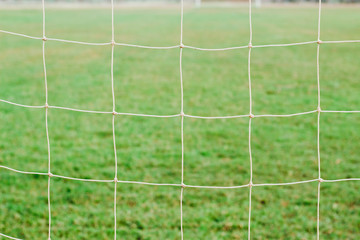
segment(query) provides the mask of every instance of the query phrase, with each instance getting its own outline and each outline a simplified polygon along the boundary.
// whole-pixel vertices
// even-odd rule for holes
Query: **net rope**
[[[360,43],[360,40],[347,40],[325,41],[320,40],[321,13],[322,1],[319,1],[318,10],[318,37],[316,41],[312,41],[282,44],[252,45],[252,0],[249,0],[249,44],[245,46],[239,46],[223,48],[203,48],[191,46],[183,44],[183,33],[184,1],[180,0],[180,41],[179,45],[169,46],[150,46],[122,43],[115,42],[114,9],[114,1],[111,0],[111,42],[97,43],[77,41],[54,38],[47,38],[45,30],[45,0],[42,0],[42,27],[43,37],[37,37],[4,30],[0,30],[0,33],[22,37],[37,40],[42,40],[42,54],[45,90],[45,104],[40,106],[32,105],[26,105],[9,101],[1,98],[0,102],[20,107],[29,108],[45,108],[45,123],[47,143],[48,159],[48,172],[36,172],[24,171],[0,165],[0,168],[14,172],[23,174],[48,176],[47,192],[48,204],[48,240],[51,240],[51,178],[59,178],[69,180],[88,182],[97,182],[114,183],[114,206],[113,210],[114,218],[114,240],[116,240],[117,220],[116,214],[117,210],[116,195],[117,197],[117,183],[128,184],[134,184],[156,186],[171,186],[180,188],[180,232],[181,240],[184,240],[183,215],[183,206],[184,188],[191,188],[214,189],[226,189],[249,188],[248,236],[248,240],[251,240],[251,218],[252,188],[264,186],[284,186],[317,182],[317,230],[316,239],[320,240],[320,195],[321,183],[329,183],[351,181],[360,181],[360,178],[330,179],[325,179],[321,178],[320,146],[320,113],[360,113],[360,110],[322,110],[320,104],[320,44]],[[304,45],[317,44],[317,109],[308,111],[289,114],[262,114],[256,115],[252,113],[251,65],[251,48],[282,47]],[[188,185],[184,183],[184,118],[215,119],[244,118],[249,118],[249,128],[248,143],[250,167],[250,178],[248,184],[233,186],[222,186]],[[119,46],[152,49],[169,49],[180,48],[179,61],[181,104],[180,113],[169,115],[158,115],[142,113],[134,113],[116,112],[115,105],[114,76],[114,52],[115,46]],[[239,49],[248,48],[248,73],[249,95],[249,114],[244,115],[222,116],[197,116],[184,113],[184,101],[182,61],[183,50],[187,48],[202,51],[225,51]],[[277,183],[253,183],[253,169],[251,141],[251,134],[252,130],[251,125],[253,118],[270,117],[291,117],[317,113],[317,154],[318,178],[300,181]],[[115,123],[115,118],[122,115],[143,117],[170,118],[180,117],[181,121],[181,183],[177,184],[169,183],[158,183],[135,181],[120,180],[117,178],[118,174],[118,162],[116,150]],[[76,44],[99,46],[111,45],[111,70],[110,70],[112,93],[112,111],[99,111],[48,105],[48,89],[46,67],[45,49],[46,41],[52,41]],[[97,114],[112,114],[112,132],[114,152],[114,179],[86,179],[52,174],[51,169],[50,140],[48,126],[48,113],[49,109],[56,109]],[[1,236],[11,239],[19,240],[19,238],[0,233]]]

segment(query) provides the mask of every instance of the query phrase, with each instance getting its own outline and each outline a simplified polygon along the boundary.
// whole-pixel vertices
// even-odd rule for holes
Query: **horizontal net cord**
[[[256,45],[248,45],[232,47],[222,48],[203,48],[190,46],[184,45],[184,48],[195,49],[195,50],[206,51],[222,51],[239,49],[250,48],[256,48],[275,47],[280,47],[291,46],[304,45],[317,43],[319,41],[308,41],[306,42],[289,43],[281,44],[274,44]],[[329,42],[328,40],[327,43]]]
[[[344,110],[321,110],[321,112],[328,113],[359,113],[360,111],[356,110],[342,111]]]
[[[2,233],[0,233],[0,237],[1,236],[11,239],[17,240],[21,240],[21,239],[9,236]]]
[[[47,105],[49,106],[43,105],[26,105],[13,102],[1,99],[0,98],[0,102],[1,102],[21,107],[41,109],[42,108],[57,109],[71,111],[88,113],[101,114],[110,114],[119,115],[132,116],[145,117],[166,118],[170,118],[183,116],[180,112],[179,114],[165,115],[148,114],[138,113],[123,113],[107,111],[88,110],[57,106]],[[310,111],[288,114],[260,114],[256,115],[254,114],[250,115],[246,114],[242,115],[222,116],[202,116],[186,114],[183,114],[184,117],[202,119],[220,119],[241,118],[250,117],[254,118],[267,117],[291,117],[295,116],[311,114],[316,112],[331,113],[360,113],[360,110],[347,110],[349,111],[343,110],[314,110]]]
[[[132,116],[151,117],[162,117],[166,118],[173,117],[177,117],[181,115],[182,114],[164,115],[142,114],[143,113],[121,113],[109,111],[104,111],[88,110],[80,109],[65,107],[56,106],[48,105],[49,106],[43,105],[28,105],[20,104],[5,100],[1,99],[0,98],[0,102],[1,102],[17,106],[21,107],[30,108],[45,108],[65,110],[71,111],[88,113],[101,114],[105,114],[124,115]]]
[[[198,116],[194,115],[184,114],[184,117],[192,118],[203,119],[221,119],[238,118],[249,117],[249,115],[241,115],[225,116]]]
[[[313,111],[302,112],[290,114],[276,114],[278,115],[270,114],[254,115],[254,118],[259,117],[289,117],[303,115],[311,114],[319,111],[317,110],[311,110]]]
[[[60,42],[69,43],[79,44],[83,45],[104,46],[109,45],[111,46],[112,44],[120,46],[140,48],[149,49],[160,49],[158,50],[164,49],[185,48],[203,51],[223,51],[250,48],[280,47],[293,46],[313,44],[316,43],[326,44],[341,43],[360,43],[360,40],[345,40],[323,41],[321,40],[292,43],[276,44],[254,45],[248,45],[231,47],[219,48],[203,48],[192,46],[182,44],[178,45],[168,46],[150,46],[133,44],[112,42],[98,43],[78,41],[44,37],[37,37],[31,36],[24,34],[18,33],[2,30],[0,30],[0,33],[3,33],[23,37],[31,39],[40,40]]]
[[[360,178],[348,178],[344,179],[340,179],[328,180],[323,179],[323,182],[335,182],[350,181],[359,181],[360,179]]]
[[[333,179],[325,179],[320,178],[300,181],[289,182],[277,183],[256,183],[240,185],[230,186],[217,186],[195,185],[180,184],[172,183],[155,183],[151,182],[133,181],[122,180],[116,179],[116,182],[121,183],[136,184],[140,185],[163,186],[171,186],[187,188],[202,188],[225,189],[229,189],[249,187],[251,185],[252,187],[263,186],[280,186],[293,185],[314,182],[326,182],[331,183],[335,182],[352,181],[360,181],[360,178],[355,178]],[[88,182],[97,182],[110,183],[115,181],[115,179],[88,179],[69,177],[50,173],[40,172],[35,172],[23,171],[12,168],[6,166],[0,165],[0,168],[8,170],[13,172],[30,175],[38,175],[47,176],[64,179],[69,180]]]
[[[360,43],[360,40],[342,40],[338,41],[334,40],[335,41],[322,41],[322,43]]]
[[[115,43],[115,45],[129,47],[141,48],[148,49],[172,49],[176,48],[185,47],[184,45],[165,46],[161,47],[160,45],[159,47],[155,46],[138,45],[134,44],[120,43],[119,43]]]
[[[162,115],[149,114],[137,113],[123,113],[107,111],[88,110],[57,106],[47,105],[49,106],[43,105],[26,105],[12,102],[6,100],[0,99],[0,103],[1,102],[21,107],[30,108],[38,108],[36,109],[42,108],[57,109],[71,111],[87,113],[102,114],[110,114],[117,115],[132,116],[145,117],[164,118],[168,118],[179,117],[183,114]],[[289,114],[262,114],[254,115],[256,114],[246,115],[218,116],[200,116],[196,115],[184,114],[183,115],[184,117],[201,119],[221,119],[242,118],[249,117],[253,118],[270,117],[291,117],[295,116],[311,114],[316,112],[331,113],[360,113],[360,110],[347,110],[349,111],[341,110],[313,110],[311,111],[301,112]]]
[[[40,37],[36,37],[23,34],[19,33],[12,32],[3,30],[0,30],[1,33],[9,34],[12,35],[19,36],[32,39],[42,40],[42,38]]]
[[[109,111],[103,111],[89,110],[79,109],[66,107],[56,106],[52,106],[50,105],[46,107],[50,108],[64,110],[80,112],[89,113],[106,114],[113,114],[113,112]],[[43,106],[44,108],[47,106]]]
[[[0,103],[1,102],[17,106],[21,107],[32,108],[45,108],[45,105],[41,105],[37,106],[33,105],[26,105],[13,102],[6,100],[0,99]]]

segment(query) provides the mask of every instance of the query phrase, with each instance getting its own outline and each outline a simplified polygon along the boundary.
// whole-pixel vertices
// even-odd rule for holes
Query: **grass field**
[[[286,114],[315,110],[317,106],[316,44],[298,46],[253,49],[251,69],[254,114]],[[249,180],[248,118],[212,120],[185,118],[184,127],[185,153],[184,182],[189,185],[228,186],[247,184]],[[180,107],[179,49],[153,50],[115,46],[114,79],[117,112],[157,114],[179,114]],[[318,178],[316,137],[317,131],[317,113],[287,118],[255,118],[252,122],[253,183],[293,182]],[[184,112],[191,115],[210,116],[249,114],[247,66],[248,49],[214,52],[183,49]],[[115,120],[118,164],[118,179],[162,183],[181,183],[181,151],[180,118],[150,118],[118,115]],[[53,174],[82,178],[114,179],[114,155],[112,137],[112,115],[83,113],[49,108],[49,131],[51,150],[51,170]],[[46,47],[49,105],[101,111],[112,111],[110,68],[111,46],[89,46],[48,41]],[[51,178],[52,239],[113,239],[113,183],[92,183]],[[253,187],[251,234],[252,239],[316,239],[317,182],[287,186]],[[160,187],[118,183],[117,208],[117,239],[180,239],[180,189],[176,187]],[[184,193],[184,239],[247,239],[249,189],[205,189],[185,188]],[[48,218],[47,207],[47,177],[21,174],[0,168],[0,232],[15,237],[27,239],[47,239]],[[47,172],[47,150],[44,109],[31,109],[0,103],[0,165],[26,171]],[[31,105],[44,105],[45,99],[41,41],[23,38],[0,33],[0,99]],[[323,110],[360,110],[360,43],[320,45],[321,106]],[[321,171],[323,179],[359,178],[360,113],[321,113]],[[184,45],[211,48],[247,45],[249,40],[248,8],[197,9],[186,8],[184,15]],[[180,37],[180,16],[178,8],[116,9],[115,14],[115,40],[119,42],[157,46],[178,45]],[[321,183],[320,226],[320,239],[360,239],[360,181]],[[317,9],[311,7],[283,8],[253,9],[253,45],[317,40]],[[46,12],[46,37],[92,42],[109,42],[111,38],[111,13],[109,9],[60,10],[50,9]],[[360,39],[360,7],[336,8],[323,6],[321,40],[343,40]],[[0,10],[0,29],[36,36],[42,36],[41,10]]]

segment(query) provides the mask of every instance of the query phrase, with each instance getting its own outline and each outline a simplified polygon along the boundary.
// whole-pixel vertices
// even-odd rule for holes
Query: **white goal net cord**
[[[213,48],[213,49],[190,46],[183,44],[183,19],[184,1],[180,0],[181,10],[180,44],[173,46],[156,47],[115,42],[114,33],[114,4],[113,0],[111,2],[112,35],[111,42],[101,43],[94,43],[52,38],[47,38],[45,32],[45,0],[42,0],[43,28],[43,37],[29,36],[24,34],[1,30],[0,33],[9,34],[43,41],[42,50],[46,102],[41,106],[25,105],[1,99],[0,102],[28,108],[44,108],[48,155],[48,173],[23,171],[0,165],[0,168],[6,169],[15,172],[25,174],[48,175],[48,240],[51,240],[51,205],[50,196],[51,178],[56,177],[71,180],[94,182],[114,182],[114,239],[116,240],[116,205],[117,183],[126,183],[159,186],[172,186],[180,188],[180,231],[181,239],[184,240],[183,215],[183,194],[185,188],[232,189],[249,187],[248,239],[251,240],[251,200],[253,187],[268,186],[279,186],[318,182],[317,199],[317,240],[320,240],[320,191],[321,183],[326,182],[328,183],[346,181],[360,181],[360,178],[335,179],[331,180],[321,178],[320,157],[320,112],[333,113],[360,113],[360,111],[322,110],[320,106],[320,81],[319,66],[320,44],[345,43],[360,43],[360,40],[321,41],[320,36],[321,8],[321,0],[319,1],[318,12],[318,37],[316,41],[301,42],[284,44],[252,45],[252,2],[249,0],[249,24],[250,36],[248,45],[224,48]],[[309,111],[290,114],[273,114],[253,115],[252,110],[251,73],[251,52],[252,48],[276,47],[282,47],[300,45],[306,45],[309,44],[317,44],[317,109]],[[250,164],[250,178],[248,184],[236,186],[206,186],[188,185],[184,183],[184,117],[192,118],[213,119],[240,118],[249,117],[249,133],[248,140]],[[171,115],[157,115],[116,112],[115,105],[114,80],[113,76],[114,62],[114,50],[115,46],[121,46],[154,49],[167,49],[180,48],[180,64],[181,108],[179,114]],[[182,52],[186,48],[204,51],[224,51],[244,48],[248,48],[248,73],[249,89],[250,111],[248,115],[220,116],[197,116],[186,114],[184,112],[183,83],[182,72]],[[318,178],[303,181],[280,183],[253,183],[253,175],[251,145],[251,123],[253,118],[266,117],[289,117],[317,113],[317,150]],[[121,180],[117,179],[117,160],[115,134],[115,117],[118,115],[124,115],[144,117],[166,118],[181,117],[181,183],[177,184],[163,183],[157,183]],[[54,41],[87,45],[111,45],[111,76],[112,98],[113,102],[112,107],[112,112],[102,111],[96,111],[48,105],[48,94],[46,68],[45,53],[45,46],[46,41]],[[115,164],[114,179],[84,179],[52,174],[51,169],[50,143],[48,127],[48,109],[56,109],[99,114],[112,114],[112,130],[114,150],[114,160]],[[0,236],[12,239],[20,239],[1,233]]]

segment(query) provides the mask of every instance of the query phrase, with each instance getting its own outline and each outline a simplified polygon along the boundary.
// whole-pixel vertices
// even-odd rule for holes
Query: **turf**
[[[316,44],[299,46],[253,49],[251,69],[254,114],[285,114],[315,110],[317,105],[316,60]],[[184,123],[185,151],[185,184],[197,185],[232,186],[247,184],[250,176],[248,145],[248,118],[208,120],[186,118]],[[180,112],[179,49],[152,50],[115,46],[114,71],[116,110],[122,112],[157,114],[176,114]],[[315,113],[288,118],[254,118],[252,125],[253,183],[293,182],[317,178],[317,151],[316,147],[317,115]],[[184,109],[186,114],[206,116],[240,115],[249,113],[249,98],[247,72],[247,49],[216,52],[205,52],[183,49]],[[181,183],[181,142],[179,118],[149,118],[129,116],[117,116],[115,121],[119,179],[163,183]],[[114,157],[111,126],[112,116],[49,109],[49,130],[51,150],[51,170],[53,174],[83,178],[112,179],[114,175]],[[48,41],[46,45],[46,62],[48,77],[49,104],[91,110],[112,111],[110,71],[111,46],[88,46]],[[113,183],[88,183],[53,178],[51,182],[52,239],[113,239]],[[253,187],[251,229],[252,239],[316,239],[317,182],[290,186]],[[117,239],[180,239],[180,189],[176,187],[161,187],[118,183],[117,207]],[[185,188],[184,193],[184,239],[247,239],[249,188],[216,190]],[[47,177],[15,173],[0,168],[0,232],[15,237],[27,239],[47,239],[48,216],[47,209]],[[0,164],[20,170],[47,172],[47,152],[44,109],[31,109],[0,103]],[[44,105],[45,95],[42,61],[41,41],[0,34],[0,98],[22,104]],[[360,63],[358,43],[320,45],[321,106],[323,110],[360,110]],[[321,172],[324,179],[352,178],[360,177],[358,149],[360,140],[360,115],[353,113],[321,113]],[[249,40],[248,11],[246,7],[224,8],[184,9],[184,44],[208,48],[247,45]],[[115,14],[115,40],[120,42],[158,46],[179,45],[180,33],[180,16],[178,8],[145,8],[139,9],[116,9]],[[320,226],[320,239],[358,239],[360,232],[360,182],[321,183]],[[317,9],[310,7],[253,9],[253,45],[312,41],[317,39]],[[82,10],[46,10],[46,37],[92,42],[108,42],[111,38],[111,10],[102,8]],[[360,39],[360,18],[358,7],[338,8],[324,6],[322,17],[321,40],[343,40]],[[36,36],[42,36],[42,19],[40,10],[2,10],[0,14],[0,29]]]

